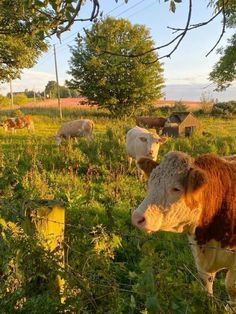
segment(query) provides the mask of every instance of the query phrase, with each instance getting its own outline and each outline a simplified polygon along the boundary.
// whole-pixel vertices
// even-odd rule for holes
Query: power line
[[[119,14],[115,17],[118,17],[127,12],[134,8],[146,0],[142,0],[140,1],[129,8],[123,11]]]
[[[147,9],[153,6],[157,3],[157,0],[155,0],[155,1],[150,4],[151,5],[146,6],[143,8],[133,13],[127,17],[126,18],[128,19],[133,16],[138,14],[138,13],[142,12]]]
[[[112,12],[113,12],[119,8],[126,4],[126,3],[127,2],[123,1],[124,2],[119,5],[115,7],[106,13],[104,16],[106,16]],[[82,28],[66,37],[65,40],[77,34],[78,34],[79,30],[80,31],[84,29]],[[93,23],[94,22],[90,22],[89,25]]]

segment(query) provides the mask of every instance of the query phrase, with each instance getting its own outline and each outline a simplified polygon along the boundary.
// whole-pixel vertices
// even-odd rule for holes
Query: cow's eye
[[[181,191],[180,188],[175,187],[171,190],[174,192],[180,192]]]
[[[143,142],[147,142],[147,138],[143,137],[138,138]]]

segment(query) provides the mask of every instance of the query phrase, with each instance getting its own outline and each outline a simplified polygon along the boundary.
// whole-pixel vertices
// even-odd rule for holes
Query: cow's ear
[[[190,168],[189,172],[188,173],[187,178],[185,182],[185,186],[187,194],[188,193],[197,193],[202,190],[202,188],[206,185],[207,181],[207,179],[206,175],[204,171],[198,168]]]
[[[144,171],[147,176],[148,177],[149,177],[153,169],[157,167],[158,165],[159,164],[155,161],[149,158],[143,157],[138,160],[137,164],[140,169]]]

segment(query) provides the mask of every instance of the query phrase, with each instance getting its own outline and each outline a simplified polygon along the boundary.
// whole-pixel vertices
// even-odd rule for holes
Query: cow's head
[[[152,159],[156,159],[159,149],[160,145],[165,143],[167,141],[167,137],[161,137],[155,134],[147,133],[146,135],[145,133],[139,136],[139,142],[140,140],[139,146],[142,145],[143,147],[143,151],[147,152],[146,153],[145,156],[147,156]]]
[[[161,230],[176,232],[193,232],[200,218],[201,212],[201,195],[206,183],[206,174],[200,169],[195,167],[193,163],[193,159],[189,156],[181,152],[169,152],[159,165],[155,162],[147,158],[142,158],[138,161],[139,167],[149,176],[148,192],[146,197],[137,209],[133,212],[132,219],[133,224],[140,229],[150,232]]]

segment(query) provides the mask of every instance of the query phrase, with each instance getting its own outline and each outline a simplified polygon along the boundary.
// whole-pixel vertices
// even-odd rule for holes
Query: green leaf
[[[174,1],[171,1],[170,4],[170,12],[171,10],[174,14],[175,13],[176,7],[176,5]]]
[[[0,225],[4,228],[8,227],[7,226],[7,225],[6,221],[2,218],[0,218]]]

